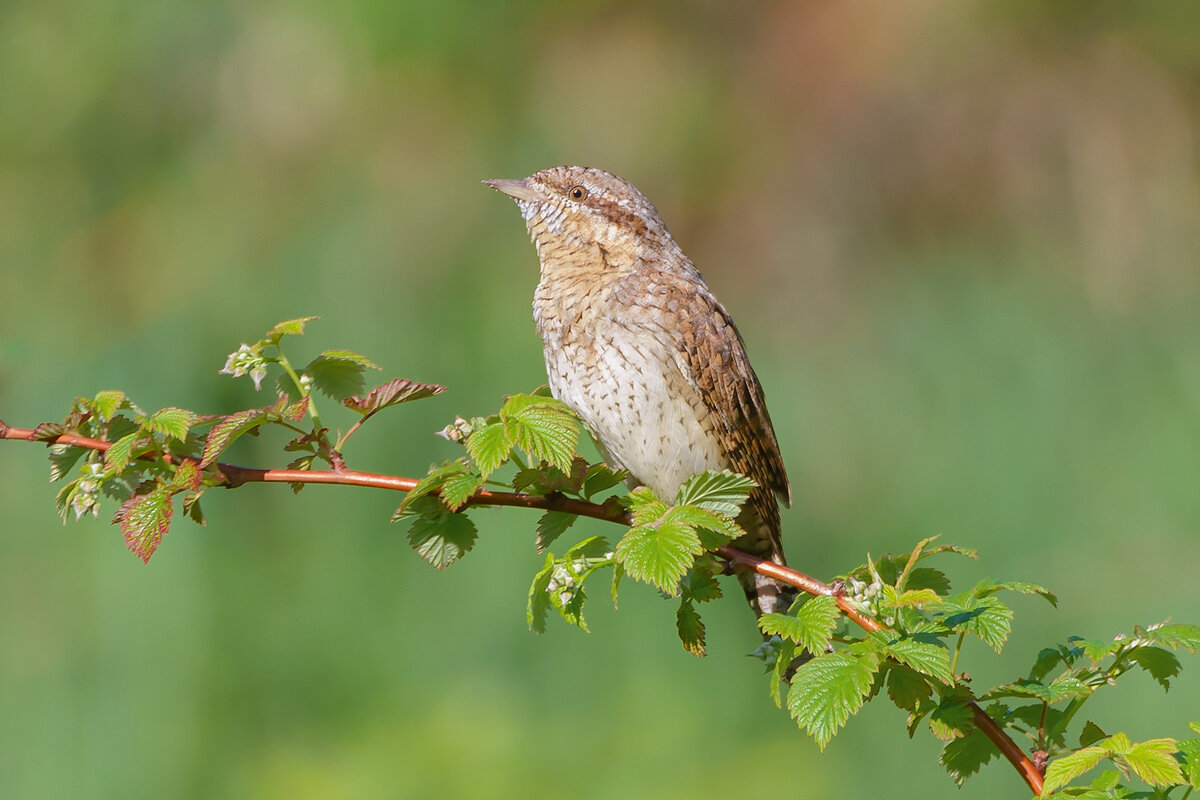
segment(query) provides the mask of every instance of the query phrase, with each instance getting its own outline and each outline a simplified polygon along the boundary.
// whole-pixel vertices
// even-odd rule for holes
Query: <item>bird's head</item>
[[[575,166],[559,166],[540,171],[525,179],[485,180],[485,184],[514,198],[525,220],[545,271],[557,262],[581,266],[586,262],[595,261],[608,267],[628,267],[636,264],[649,247],[658,250],[676,247],[655,209],[638,189],[623,179],[599,169]]]

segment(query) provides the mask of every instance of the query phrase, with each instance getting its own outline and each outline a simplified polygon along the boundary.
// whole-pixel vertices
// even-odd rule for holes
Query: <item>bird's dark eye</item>
[[[580,201],[584,199],[588,196],[588,191],[583,185],[575,185],[568,190],[568,196],[575,201]]]

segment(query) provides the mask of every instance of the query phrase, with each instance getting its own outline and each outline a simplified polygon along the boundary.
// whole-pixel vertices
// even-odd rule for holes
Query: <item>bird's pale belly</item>
[[[685,380],[672,355],[659,341],[607,336],[600,340],[589,339],[574,345],[565,342],[544,351],[549,382],[553,395],[571,407],[587,426],[608,458],[668,502],[673,501],[681,483],[694,473],[729,466],[710,427],[712,421],[695,388]]]

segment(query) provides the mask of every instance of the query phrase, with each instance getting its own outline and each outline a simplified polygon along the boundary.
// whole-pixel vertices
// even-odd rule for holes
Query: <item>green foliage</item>
[[[1108,639],[1076,637],[1038,651],[1026,675],[980,690],[958,666],[966,639],[975,638],[1000,655],[1016,618],[1006,600],[1013,595],[1037,596],[1056,606],[1056,595],[1034,583],[985,579],[958,593],[936,557],[976,557],[974,551],[924,540],[906,553],[871,558],[839,579],[828,594],[801,597],[784,613],[762,615],[757,626],[767,638],[755,653],[767,665],[769,693],[822,750],[870,699],[884,696],[903,713],[909,736],[922,727],[943,744],[938,761],[959,786],[999,754],[988,722],[1046,758],[1046,791],[1087,798],[1136,796],[1135,781],[1164,797],[1174,788],[1200,789],[1200,738],[1156,738],[1135,742],[1079,715],[1084,704],[1130,672],[1142,672],[1168,691],[1183,669],[1177,651],[1200,652],[1200,626],[1163,622]],[[495,415],[454,420],[441,434],[465,449],[416,481],[391,519],[408,523],[407,542],[430,565],[443,570],[471,551],[479,534],[467,512],[477,504],[528,505],[544,509],[533,530],[534,548],[545,556],[529,588],[526,613],[530,629],[543,633],[550,612],[586,632],[587,580],[609,569],[614,607],[625,575],[675,600],[675,631],[686,652],[702,657],[708,649],[707,632],[698,607],[722,596],[718,576],[728,570],[714,552],[743,534],[735,521],[755,482],[725,470],[690,476],[671,503],[643,486],[595,505],[596,498],[628,478],[625,472],[575,454],[580,425],[567,406],[540,391],[509,396]],[[173,406],[146,413],[119,390],[76,399],[63,421],[39,424],[31,438],[50,444],[51,479],[66,481],[55,499],[61,518],[96,516],[107,497],[118,504],[113,520],[133,554],[148,562],[171,527],[177,495],[183,514],[204,525],[199,500],[210,487],[241,485],[244,471],[219,460],[240,437],[278,427],[289,432],[283,451],[298,454],[289,468],[310,471],[318,461],[329,465],[332,476],[349,474],[341,451],[351,435],[380,410],[441,393],[441,386],[396,378],[364,392],[363,375],[377,365],[350,350],[325,350],[301,369],[293,368],[281,349],[285,337],[301,335],[312,316],[280,323],[259,340],[231,353],[221,373],[251,378],[257,390],[273,368],[280,391],[269,405],[209,416]],[[582,513],[630,525],[613,547],[600,536],[587,536],[557,555],[549,549],[562,541]],[[332,434],[318,415],[314,391],[335,399],[358,417],[344,433]],[[59,442],[65,434],[98,441]],[[843,615],[843,607],[854,609],[857,627]],[[497,478],[510,462],[507,484]]]

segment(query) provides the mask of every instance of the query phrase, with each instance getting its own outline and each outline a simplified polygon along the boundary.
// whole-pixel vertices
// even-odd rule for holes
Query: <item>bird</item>
[[[779,503],[791,504],[790,486],[761,385],[747,357],[743,340],[731,317],[668,230],[656,209],[632,183],[597,168],[564,165],[541,170],[526,178],[487,180],[482,182],[516,200],[540,261],[540,279],[534,292],[533,317],[543,343],[550,392],[580,417],[607,462],[630,473],[629,485],[645,485],[666,502],[673,502],[682,483],[691,475],[708,470],[732,470],[757,482],[737,522],[746,533],[733,542],[734,547],[784,566]],[[754,615],[785,612],[793,594],[770,579],[740,568],[736,572]]]

